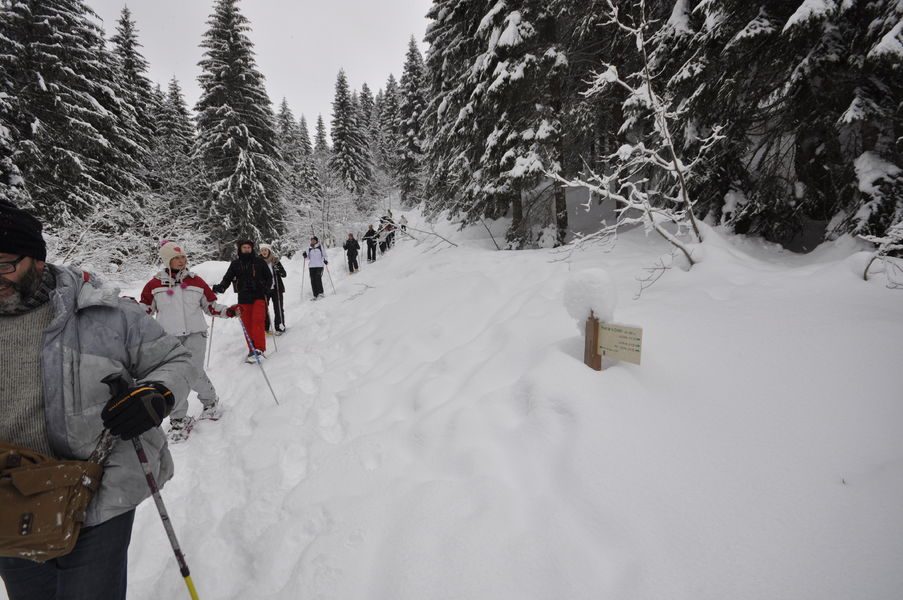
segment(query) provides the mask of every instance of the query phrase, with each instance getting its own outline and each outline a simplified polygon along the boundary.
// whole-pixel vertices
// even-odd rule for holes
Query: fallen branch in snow
[[[497,250],[501,250],[501,248],[498,244],[493,235],[490,229],[483,218],[481,217],[480,216],[480,221],[486,229],[490,236],[497,249]]]
[[[666,272],[672,268],[675,255],[673,250],[668,256],[670,259],[667,265],[664,257],[660,257],[655,265],[643,269],[647,272],[645,276],[635,278],[640,282],[640,287],[634,297],[635,300],[639,299],[644,291],[656,283]]]
[[[442,236],[434,231],[426,231],[417,229],[412,227],[408,224],[407,228],[416,232],[434,236],[439,238],[443,241],[451,245],[451,246],[458,247],[458,244],[455,243]]]

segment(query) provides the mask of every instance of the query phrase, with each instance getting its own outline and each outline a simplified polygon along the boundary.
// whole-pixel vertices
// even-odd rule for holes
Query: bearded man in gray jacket
[[[0,440],[62,459],[88,459],[106,427],[117,439],[106,462],[101,486],[88,508],[86,521],[72,553],[41,564],[20,558],[0,558],[0,573],[11,600],[125,600],[127,557],[135,507],[151,494],[130,439],[140,436],[159,485],[172,477],[173,465],[160,424],[177,400],[187,397],[194,374],[188,350],[170,336],[133,301],[119,298],[118,289],[102,287],[90,274],[72,268],[46,263],[46,250],[39,220],[6,201],[0,201],[0,407]],[[134,388],[113,398],[102,378],[121,374]]]

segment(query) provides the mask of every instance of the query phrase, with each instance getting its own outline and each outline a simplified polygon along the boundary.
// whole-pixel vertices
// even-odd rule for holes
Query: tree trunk
[[[520,192],[512,195],[510,200],[512,211],[512,222],[506,237],[510,248],[519,249],[523,247],[524,243],[524,225],[523,204]]]

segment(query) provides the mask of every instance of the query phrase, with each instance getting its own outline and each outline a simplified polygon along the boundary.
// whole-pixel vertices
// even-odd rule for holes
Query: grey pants
[[[197,392],[198,398],[205,407],[217,403],[217,394],[213,385],[207,376],[204,370],[207,336],[207,332],[199,332],[177,337],[180,341],[191,353],[191,362],[197,374],[196,378],[192,384],[192,389]],[[183,418],[187,415],[188,407],[187,398],[175,405],[171,413],[171,418]]]

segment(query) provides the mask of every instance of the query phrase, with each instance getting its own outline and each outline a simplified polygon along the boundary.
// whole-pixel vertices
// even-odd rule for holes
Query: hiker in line
[[[191,387],[195,391],[203,407],[199,419],[212,419],[218,417],[218,396],[214,387],[204,370],[204,364],[207,340],[207,324],[204,313],[213,317],[230,318],[236,316],[236,307],[226,307],[216,303],[217,297],[204,280],[187,268],[188,259],[186,253],[178,243],[164,240],[158,251],[165,267],[144,286],[140,300],[148,315],[156,315],[157,321],[169,335],[176,337],[190,352],[196,375]],[[182,441],[186,437],[192,421],[188,416],[188,398],[175,405],[170,415],[170,428],[169,433],[171,441]]]
[[[308,259],[309,271],[313,296],[314,301],[324,296],[324,292],[322,282],[323,271],[328,262],[316,236],[310,237],[310,248],[302,253],[303,257]]]
[[[283,304],[285,288],[283,280],[287,275],[286,271],[278,257],[273,251],[269,244],[260,244],[259,249],[259,253],[269,268],[273,279],[273,283],[267,294],[269,300],[273,301],[274,323],[273,331],[275,336],[281,335],[285,330],[284,302]],[[265,321],[265,331],[269,332],[271,328],[271,323],[268,309]]]
[[[393,215],[391,209],[387,209],[387,214],[381,218],[382,228],[385,232],[386,236],[386,247],[387,249],[391,248],[394,244],[395,230],[396,228]]]
[[[41,563],[22,558],[0,558],[0,574],[10,600],[70,598],[122,600],[126,598],[128,550],[136,507],[151,494],[132,442],[122,442],[140,436],[152,470],[161,486],[173,476],[173,464],[160,424],[176,403],[185,401],[194,375],[189,351],[157,323],[136,302],[120,297],[118,289],[102,287],[93,275],[71,267],[47,263],[41,223],[29,213],[5,201],[0,201],[0,347],[5,348],[0,365],[0,441],[26,451],[35,451],[55,459],[87,460],[105,427],[116,437],[99,488],[87,506],[83,526],[71,553]],[[134,386],[114,397],[101,379],[112,374],[123,375]]]
[[[368,225],[368,229],[362,238],[365,240],[367,247],[367,258],[368,262],[374,262],[376,259],[376,253],[378,238],[378,234],[374,229],[372,224]]]
[[[231,283],[237,293],[241,319],[251,339],[254,349],[248,353],[247,362],[252,363],[256,362],[255,354],[260,358],[265,358],[266,345],[265,324],[267,310],[266,297],[272,286],[272,274],[266,262],[254,252],[254,242],[250,240],[240,240],[236,243],[238,250],[238,257],[232,261],[221,282],[211,288],[218,294],[224,293]]]
[[[355,273],[359,268],[357,257],[360,250],[360,244],[354,237],[353,233],[348,233],[348,239],[344,242],[343,247],[347,255],[348,267],[350,273]]]
[[[399,220],[398,222],[402,231],[406,233],[407,225],[408,221],[404,215],[402,215]]]

